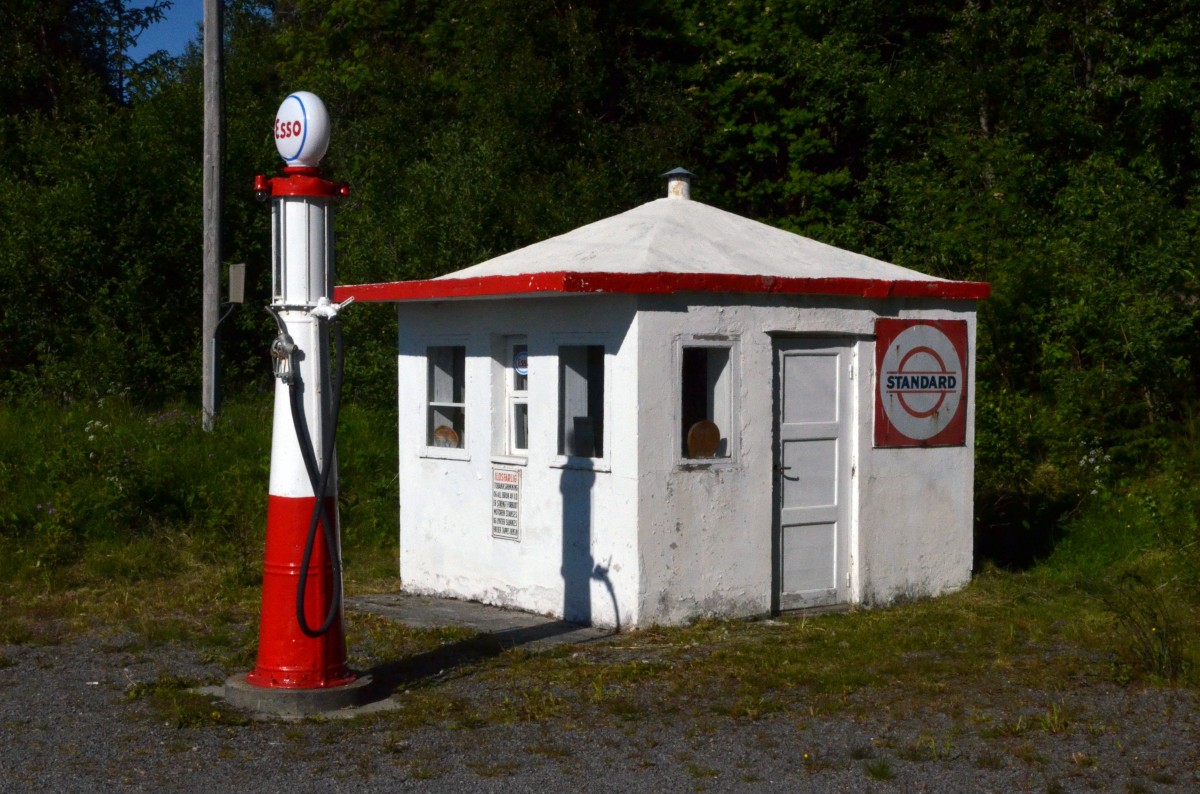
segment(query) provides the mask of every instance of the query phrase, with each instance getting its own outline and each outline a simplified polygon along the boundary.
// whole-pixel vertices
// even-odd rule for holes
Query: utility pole
[[[222,163],[222,130],[223,39],[221,13],[221,0],[203,0],[203,79],[204,103],[203,198],[203,243],[202,376],[203,428],[211,431],[217,407],[217,350],[216,343],[218,322],[221,250],[221,199],[223,192]]]

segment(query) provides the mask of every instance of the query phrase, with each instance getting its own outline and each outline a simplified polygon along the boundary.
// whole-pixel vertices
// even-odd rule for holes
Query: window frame
[[[682,469],[734,468],[740,466],[740,441],[739,420],[741,416],[740,393],[740,341],[737,335],[711,334],[677,335],[674,347],[674,374],[673,397],[674,425],[673,438],[676,467]],[[706,402],[713,403],[719,399],[725,404],[721,408],[711,404],[705,412],[706,417],[715,422],[724,414],[728,428],[718,425],[725,443],[725,454],[708,458],[688,456],[686,452],[685,407],[684,374],[686,351],[696,349],[722,349],[726,351],[725,380],[721,387],[722,396],[706,395]]]
[[[425,340],[421,356],[424,363],[425,383],[423,393],[422,408],[423,440],[420,457],[459,460],[469,460],[468,444],[470,440],[469,428],[470,384],[469,350],[466,340],[459,338],[447,339],[440,338]],[[461,402],[434,399],[435,359],[431,352],[437,349],[461,350],[462,382],[458,385],[461,389]],[[463,412],[459,447],[442,447],[431,444],[433,411],[440,407],[457,409]],[[451,379],[458,373],[451,372]],[[451,384],[452,393],[456,384]]]
[[[589,336],[584,338],[574,337],[561,337],[556,340],[555,426],[555,453],[551,466],[558,468],[572,468],[594,470],[608,470],[611,446],[609,413],[611,401],[611,364],[613,353],[608,340]],[[599,427],[600,454],[589,456],[566,453],[567,433],[565,423],[567,416],[567,398],[566,369],[568,365],[563,356],[563,350],[568,348],[582,350],[584,367],[588,370],[587,375],[591,375],[589,358],[591,348],[599,348],[600,404],[598,410],[593,410],[591,404],[591,383],[586,376],[581,380],[588,385],[587,401],[589,418],[597,418]]]
[[[490,444],[490,460],[496,464],[508,466],[525,466],[528,462],[529,449],[515,450],[512,445],[513,435],[513,413],[515,404],[529,405],[530,395],[528,376],[533,373],[527,370],[525,389],[514,392],[513,386],[516,375],[513,363],[514,346],[524,345],[530,368],[535,364],[529,350],[529,335],[525,333],[509,333],[505,334],[492,334],[490,338],[490,413],[491,417]],[[527,429],[527,444],[531,442],[534,432],[530,424]]]
[[[505,411],[504,418],[505,427],[504,436],[505,440],[503,454],[513,457],[528,458],[530,437],[529,426],[529,401],[530,361],[528,335],[505,336],[505,371],[504,394]],[[517,420],[518,407],[524,409],[524,447],[518,446],[517,442],[519,426]],[[520,374],[517,369],[516,358],[520,348],[524,348],[525,364],[525,375]]]

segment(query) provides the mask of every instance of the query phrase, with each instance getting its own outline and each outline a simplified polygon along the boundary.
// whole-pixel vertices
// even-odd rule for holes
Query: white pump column
[[[290,372],[290,354],[275,345],[271,351],[277,370],[295,380],[295,387],[301,390],[304,417],[318,466],[323,471],[327,465],[335,466],[330,475],[330,493],[336,494],[336,463],[331,457],[334,451],[323,448],[329,415],[330,354],[327,321],[313,314],[322,298],[326,303],[333,294],[334,280],[333,223],[333,197],[285,196],[272,198],[273,266],[273,310],[299,352],[299,372]],[[314,497],[293,423],[289,391],[293,386],[286,377],[277,377],[274,413],[270,489],[271,496]]]

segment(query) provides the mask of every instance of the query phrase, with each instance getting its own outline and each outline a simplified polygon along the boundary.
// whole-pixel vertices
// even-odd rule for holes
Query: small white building
[[[396,301],[399,321],[400,568],[404,590],[481,601],[604,626],[674,624],[709,615],[740,616],[835,604],[876,604],[951,591],[968,582],[972,565],[973,416],[976,301],[988,295],[988,285],[938,279],[748,220],[688,198],[686,179],[676,176],[667,197],[438,279],[339,287],[336,300]]]

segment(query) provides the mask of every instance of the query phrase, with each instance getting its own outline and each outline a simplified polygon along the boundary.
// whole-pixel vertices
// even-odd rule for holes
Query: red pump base
[[[234,676],[225,683],[226,700],[246,709],[285,716],[298,716],[363,704],[369,699],[371,682],[368,676],[357,676],[347,668],[343,620],[340,609],[328,631],[314,638],[301,631],[295,611],[302,556],[316,497],[297,498],[269,496],[258,658],[255,669],[245,676]],[[333,570],[323,540],[323,527],[319,526],[307,577],[305,599],[305,621],[312,630],[324,624],[334,585]],[[336,516],[336,501],[331,496],[326,499],[327,515]]]
[[[323,688],[350,683],[355,677],[347,668],[343,621],[340,610],[328,631],[318,637],[310,637],[303,633],[297,619],[296,602],[302,556],[315,501],[314,497],[284,497],[271,495],[268,502],[266,543],[257,666],[246,679],[257,686],[292,688]],[[334,587],[333,570],[326,549],[323,526],[318,526],[306,582],[305,619],[310,628],[317,629],[324,623]],[[336,516],[336,503],[334,497],[326,497],[326,515]]]

